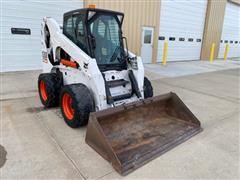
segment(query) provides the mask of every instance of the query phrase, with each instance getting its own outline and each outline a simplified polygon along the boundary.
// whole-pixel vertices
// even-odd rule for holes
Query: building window
[[[165,40],[165,37],[163,36],[159,36],[159,38],[157,39],[161,40]]]
[[[196,42],[201,42],[201,39],[196,39]]]
[[[179,38],[179,41],[185,41],[185,38]]]
[[[151,38],[152,34],[152,31],[150,30],[145,30],[144,33],[144,44],[151,44],[151,40],[152,36]]]

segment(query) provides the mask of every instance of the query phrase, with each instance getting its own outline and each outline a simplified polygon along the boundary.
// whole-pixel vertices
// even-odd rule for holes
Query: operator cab
[[[112,11],[100,9],[90,8],[85,8],[68,12],[64,14],[64,18],[63,33],[70,39],[86,53],[91,57],[96,59],[98,66],[101,71],[112,70],[120,70],[127,69],[127,54],[124,49],[122,33],[121,29],[124,15],[123,13]]]

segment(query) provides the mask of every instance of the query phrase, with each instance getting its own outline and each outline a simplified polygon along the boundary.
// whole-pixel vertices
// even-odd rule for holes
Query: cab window
[[[72,16],[68,16],[64,21],[63,32],[69,39],[73,40],[74,39],[73,24]]]
[[[83,17],[80,15],[73,17],[74,18],[73,21],[75,33],[75,37],[76,43],[81,49],[87,53],[88,53],[87,50],[87,37],[85,31],[85,26]]]

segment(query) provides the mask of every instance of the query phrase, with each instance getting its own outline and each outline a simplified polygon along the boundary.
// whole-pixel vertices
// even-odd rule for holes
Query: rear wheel
[[[88,88],[83,84],[74,84],[70,85],[67,85],[62,88],[60,95],[61,111],[65,121],[70,127],[75,128],[76,128],[80,126],[86,125],[88,121],[90,112],[94,112],[94,102],[90,92]]]
[[[145,78],[144,76],[144,88],[143,86],[144,92],[144,97],[145,99],[153,96],[153,89],[151,83],[146,76]]]
[[[40,74],[38,80],[38,88],[39,94],[42,104],[46,107],[50,107],[57,106],[59,101],[59,91],[61,87],[61,83],[57,75],[58,74],[50,73],[43,73],[45,74]]]

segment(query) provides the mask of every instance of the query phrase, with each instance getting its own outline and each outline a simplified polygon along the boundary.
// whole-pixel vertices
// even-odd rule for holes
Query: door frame
[[[147,44],[143,42],[145,41],[144,40],[145,30],[150,30],[151,32],[151,43],[147,45],[151,46],[152,49],[151,54],[151,61],[148,63],[152,63],[154,61],[152,60],[153,54],[153,48],[154,34],[154,27],[150,26],[142,26],[141,31],[141,57],[142,55],[142,48],[144,44]]]

